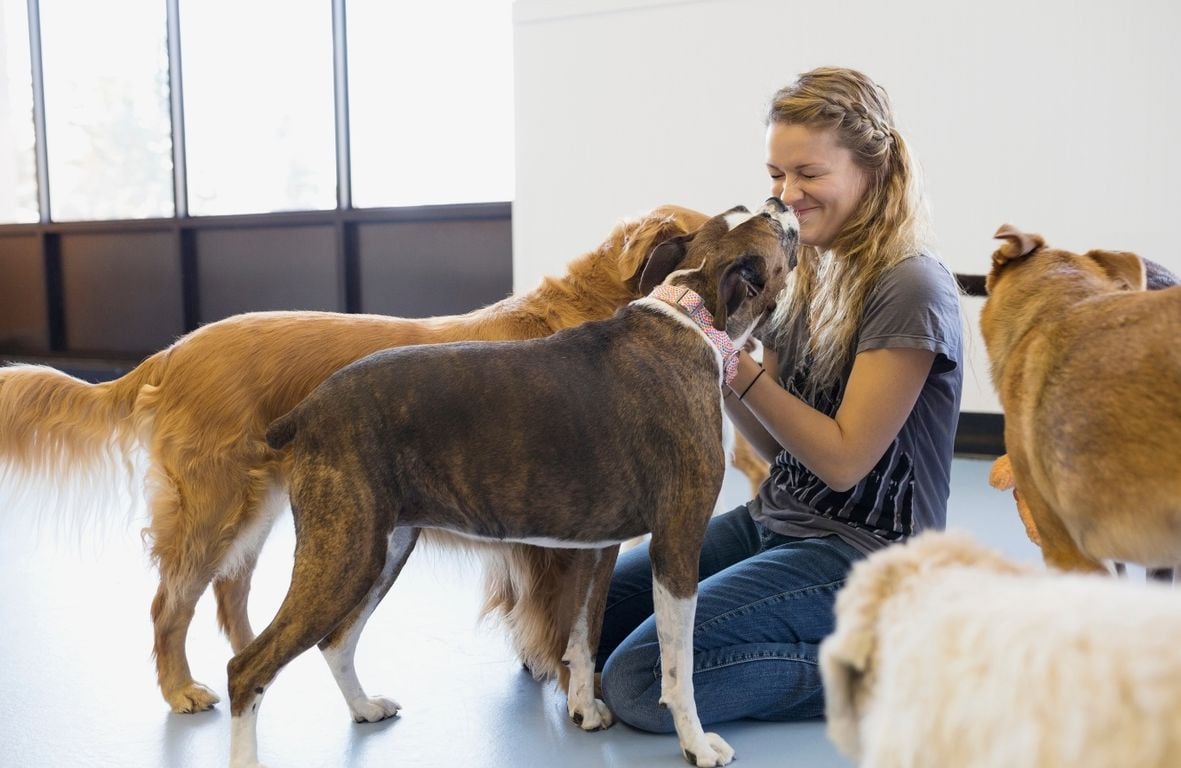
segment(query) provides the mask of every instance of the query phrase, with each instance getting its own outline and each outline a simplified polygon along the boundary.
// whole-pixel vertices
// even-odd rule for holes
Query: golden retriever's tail
[[[136,400],[143,386],[158,383],[168,353],[162,352],[151,357],[122,378],[94,385],[44,365],[14,365],[0,368],[0,496],[7,510],[34,500],[40,509],[68,503],[74,513],[94,512],[130,486],[118,482],[120,475],[129,484],[135,476],[133,455],[141,421],[135,413]]]

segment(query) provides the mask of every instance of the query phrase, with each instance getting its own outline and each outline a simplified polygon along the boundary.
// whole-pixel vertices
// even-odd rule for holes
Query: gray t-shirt
[[[957,283],[947,268],[933,256],[921,254],[902,261],[884,275],[868,299],[854,345],[855,353],[888,347],[935,351],[936,359],[910,416],[875,467],[854,488],[841,492],[831,489],[786,451],[779,452],[757,497],[748,504],[752,517],[770,530],[788,536],[811,537],[835,534],[866,554],[924,530],[945,528],[951,462],[962,388],[962,320]],[[800,323],[789,344],[779,351],[779,382],[799,397],[805,390],[809,367],[800,350],[806,349],[804,323]],[[849,372],[847,368],[839,386],[804,401],[832,417],[838,409]]]

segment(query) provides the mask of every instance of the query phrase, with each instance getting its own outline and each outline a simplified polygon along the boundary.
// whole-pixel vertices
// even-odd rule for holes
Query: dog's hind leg
[[[1049,566],[1066,571],[1098,572],[1106,574],[1110,573],[1102,563],[1081,550],[1057,513],[1053,511],[1048,502],[1037,492],[1032,483],[1018,483],[1018,488],[1022,489],[1022,494],[1038,533],[1044,561]]]
[[[255,638],[248,616],[248,599],[253,572],[257,563],[258,553],[256,552],[244,558],[236,571],[231,575],[217,577],[212,584],[217,606],[217,616],[219,625],[228,638],[234,653],[238,653]]]
[[[281,505],[261,505],[270,481],[262,470],[243,473],[240,463],[206,462],[200,471],[193,470],[194,461],[162,461],[156,452],[149,477],[151,494],[151,524],[147,532],[151,542],[151,553],[160,574],[160,586],[152,606],[158,680],[162,693],[174,712],[185,713],[210,709],[219,699],[209,688],[193,680],[188,664],[185,643],[197,601],[214,579],[226,579],[227,583],[218,585],[219,617],[236,651],[248,644],[253,635],[246,617],[246,597],[256,557]]]
[[[192,678],[185,651],[185,642],[196,604],[209,582],[209,577],[184,579],[182,584],[175,584],[163,574],[151,608],[155,637],[155,652],[158,682],[163,695],[174,713],[190,713],[211,709],[220,699],[212,690]]]
[[[237,518],[245,522],[239,527],[218,566],[218,573],[213,582],[213,589],[216,600],[218,624],[229,640],[234,653],[238,653],[255,638],[248,615],[248,601],[253,573],[262,547],[276,519],[286,504],[286,494],[273,490],[269,493],[264,489],[273,481],[260,470],[252,473],[252,480],[240,504],[243,512]]]
[[[193,559],[187,554],[194,549],[192,540],[198,534],[190,533],[191,521],[182,508],[183,501],[172,473],[154,465],[149,476],[151,525],[145,533],[151,538],[151,554],[160,574],[160,583],[151,607],[158,684],[173,713],[191,713],[209,709],[220,700],[212,690],[192,678],[185,649],[187,634],[198,600],[214,576],[213,563]]]
[[[389,549],[381,575],[368,594],[327,638],[319,642],[320,649],[334,676],[355,722],[376,722],[394,715],[402,708],[397,702],[383,697],[369,697],[361,685],[355,669],[355,652],[360,635],[373,611],[386,594],[396,579],[414,547],[419,535],[420,529],[399,527],[391,534]]]
[[[711,768],[728,764],[734,758],[734,751],[717,733],[705,733],[698,717],[694,697],[693,674],[693,637],[697,590],[698,565],[707,511],[699,531],[687,531],[690,526],[678,525],[676,531],[654,530],[649,550],[653,571],[653,598],[661,661],[661,692],[660,703],[670,710],[683,754],[688,762],[701,768]]]
[[[595,697],[594,688],[595,660],[591,650],[599,646],[607,590],[619,549],[617,545],[602,549],[580,551],[571,568],[575,583],[571,585],[573,594],[582,596],[571,626],[567,648],[562,660],[569,671],[568,712],[572,721],[586,731],[596,731],[610,727],[615,721],[606,704]]]
[[[373,594],[384,594],[377,587],[385,570],[388,553],[395,549],[390,540],[403,534],[385,527],[391,518],[372,509],[372,498],[359,491],[343,471],[310,468],[292,478],[292,503],[297,539],[290,587],[275,617],[253,642],[228,662],[228,681],[231,715],[231,768],[254,768],[258,767],[256,723],[258,710],[266,689],[287,663],[331,634]]]

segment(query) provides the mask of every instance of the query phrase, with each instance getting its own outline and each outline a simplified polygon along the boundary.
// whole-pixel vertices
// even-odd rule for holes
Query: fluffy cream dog
[[[962,534],[927,533],[904,545],[892,546],[856,565],[836,602],[837,628],[820,649],[829,737],[863,768],[969,768],[1161,768],[1181,766],[1181,605],[1175,592],[1156,585],[1135,585],[1091,575],[1066,575],[1014,564]]]

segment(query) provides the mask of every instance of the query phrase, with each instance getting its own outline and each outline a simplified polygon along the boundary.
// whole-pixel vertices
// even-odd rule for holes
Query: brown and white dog
[[[534,339],[590,320],[605,319],[639,294],[639,276],[654,246],[668,238],[696,230],[708,216],[670,205],[618,225],[596,250],[571,263],[564,278],[546,280],[536,289],[462,316],[413,319],[311,312],[269,312],[238,315],[197,329],[115,382],[91,385],[44,366],[0,367],[0,496],[7,511],[21,499],[18,486],[31,476],[48,478],[55,486],[76,478],[87,496],[118,483],[124,455],[139,446],[146,450],[150,521],[145,531],[161,581],[151,608],[158,682],[173,712],[192,712],[210,708],[219,698],[191,676],[184,644],[197,600],[212,582],[218,606],[218,620],[237,653],[254,638],[246,612],[247,598],[258,553],[277,515],[284,507],[289,457],[266,446],[266,427],[297,404],[334,371],[377,350],[398,346],[466,340]],[[560,664],[570,628],[561,622],[572,552],[522,544],[475,543],[436,531],[425,536],[449,545],[476,548],[485,566],[486,612],[503,617],[517,652],[537,677],[555,677],[564,685],[567,670]]]
[[[1062,569],[1106,571],[1103,560],[1136,563],[1152,569],[1181,565],[1181,352],[1176,336],[1181,324],[1181,286],[1146,292],[1146,263],[1133,253],[1096,250],[1081,254],[1046,247],[1043,238],[1005,226],[996,235],[1004,241],[993,256],[980,324],[991,363],[992,379],[1005,414],[1005,441],[1012,477],[994,479],[1015,486],[1047,563]]]
[[[730,762],[734,752],[719,736],[703,732],[692,695],[692,636],[700,547],[724,474],[721,383],[736,350],[768,315],[794,261],[799,232],[796,217],[774,197],[755,215],[740,207],[710,219],[699,231],[658,245],[644,270],[640,290],[656,288],[652,296],[632,302],[610,318],[530,341],[433,345],[382,351],[338,371],[267,432],[268,443],[292,453],[291,500],[297,535],[291,586],[273,622],[229,663],[232,767],[257,766],[256,717],[263,694],[284,664],[318,643],[356,721],[377,721],[397,713],[398,703],[364,694],[351,660],[366,619],[391,586],[421,529],[440,529],[482,541],[515,542],[578,551],[565,588],[574,600],[564,661],[569,667],[568,712],[585,731],[611,726],[612,714],[594,695],[593,674],[606,591],[620,542],[650,531],[655,610],[662,655],[662,702],[670,708],[683,753],[692,765],[717,766]],[[696,323],[684,304],[697,301]]]
[[[1076,573],[1065,574],[1013,563],[964,534],[928,532],[905,544],[889,546],[855,565],[836,600],[836,629],[820,647],[828,735],[861,768],[1173,768],[1181,764],[1181,656],[1175,649],[1181,626],[1181,606],[1172,590]]]

